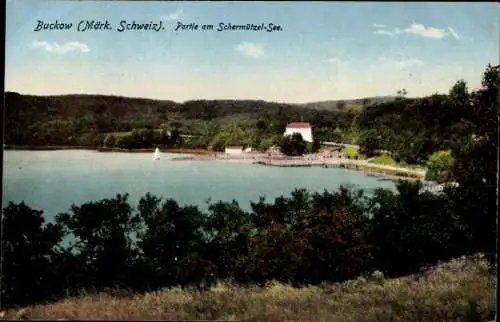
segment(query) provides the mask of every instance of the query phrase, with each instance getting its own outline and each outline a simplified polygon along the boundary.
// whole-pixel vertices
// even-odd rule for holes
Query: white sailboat
[[[160,158],[160,152],[158,147],[157,147],[154,153],[153,158],[155,160],[159,160]]]

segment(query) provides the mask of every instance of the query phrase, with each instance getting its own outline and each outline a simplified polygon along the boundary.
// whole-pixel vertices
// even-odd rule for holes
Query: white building
[[[230,146],[225,148],[225,153],[228,154],[242,154],[244,151],[243,147],[239,146]]]
[[[312,132],[312,128],[310,124],[307,122],[294,122],[288,124],[285,131],[284,136],[292,135],[295,133],[299,133],[301,134],[304,141],[311,143],[313,142]]]

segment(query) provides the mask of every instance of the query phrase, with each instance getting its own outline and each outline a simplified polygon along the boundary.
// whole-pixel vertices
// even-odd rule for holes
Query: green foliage
[[[312,105],[300,106],[259,101],[250,101],[198,100],[181,103],[166,101],[95,95],[33,96],[9,92],[5,94],[6,144],[39,146],[54,145],[79,145],[93,147],[102,146],[106,133],[125,132],[141,129],[176,129],[183,134],[203,138],[196,141],[191,140],[185,144],[204,146],[217,139],[225,140],[227,144],[252,146],[256,140],[264,141],[282,134],[287,123],[302,118],[311,123],[314,128],[325,128],[325,138],[332,138],[331,128],[348,129],[351,125],[354,116],[359,114],[359,110],[351,109],[341,111],[335,108],[336,103],[320,106]],[[98,141],[84,134],[90,132],[102,135]]]
[[[459,81],[450,91],[450,95],[436,95],[415,99],[409,99],[402,96],[397,100],[376,105],[366,107],[358,117],[358,124],[361,131],[360,144],[361,150],[369,156],[375,155],[376,150],[390,150],[397,162],[403,161],[409,164],[425,164],[432,153],[439,150],[456,149],[464,145],[474,130],[474,125],[470,113],[467,88],[464,82]]]
[[[372,161],[370,162],[377,164],[392,166],[397,166],[397,162],[387,154],[381,154],[381,155],[374,157]]]
[[[357,148],[353,147],[345,147],[342,149],[342,153],[346,158],[356,160],[361,160],[365,159],[365,156],[362,154],[360,152]]]
[[[268,137],[270,138],[265,138],[260,140],[257,145],[257,148],[262,151],[265,151],[272,147],[278,140],[276,137]]]
[[[72,248],[76,253],[75,257],[78,262],[85,263],[86,274],[95,288],[110,287],[117,285],[126,285],[134,255],[132,251],[132,242],[129,235],[137,229],[137,220],[132,214],[132,208],[127,201],[128,195],[117,195],[114,199],[104,199],[98,202],[90,202],[79,207],[72,205],[70,213],[64,213],[56,215],[56,222],[63,227],[76,238],[76,243]],[[69,278],[79,278],[76,276],[69,276]]]
[[[313,153],[317,153],[321,148],[321,141],[320,141],[316,139],[315,138],[311,145],[310,152]]]
[[[280,151],[284,154],[288,156],[300,156],[306,153],[308,148],[306,143],[303,139],[301,133],[294,133],[294,134],[283,137],[280,144]]]
[[[116,141],[117,141],[114,135],[110,134],[108,134],[103,141],[103,145],[106,147],[114,147],[116,145]]]
[[[462,79],[458,81],[454,84],[454,86],[449,90],[449,95],[452,101],[456,104],[460,106],[462,106],[466,105],[470,96],[466,81]]]
[[[444,151],[438,151],[432,154],[428,160],[427,165],[426,180],[433,181],[440,183],[449,182],[453,180],[453,170],[454,160],[451,149]]]
[[[372,157],[376,155],[376,151],[381,145],[381,137],[376,130],[370,129],[369,129],[362,132],[359,138],[360,151],[368,157]]]
[[[139,201],[138,212],[139,222],[143,228],[136,234],[139,240],[138,246],[143,256],[141,260],[143,265],[142,269],[150,273],[143,276],[147,284],[152,285],[159,283],[164,285],[175,284],[183,284],[187,281],[200,281],[195,279],[200,275],[201,263],[196,261],[197,257],[203,250],[203,238],[200,228],[206,219],[197,207],[189,206],[180,207],[175,200],[169,199],[164,201],[148,194]]]
[[[379,270],[388,276],[398,276],[417,271],[420,267],[466,253],[470,247],[481,249],[468,235],[475,233],[461,223],[462,209],[455,206],[455,190],[443,195],[419,192],[420,184],[400,183],[397,193],[379,188],[372,197],[368,197],[360,190],[341,188],[335,192],[311,193],[302,189],[268,203],[264,198],[252,203],[250,212],[243,211],[236,201],[210,203],[206,213],[194,206],[182,206],[172,199],[163,200],[146,193],[135,211],[127,201],[127,195],[71,207],[71,211],[57,216],[57,225],[48,225],[43,229],[41,213],[26,206],[10,204],[4,211],[4,223],[8,228],[4,243],[5,261],[3,275],[5,305],[24,304],[76,294],[81,289],[93,289],[98,292],[110,287],[141,291],[150,290],[173,285],[187,285],[208,286],[216,280],[229,279],[239,283],[264,284],[272,280],[291,282],[296,285],[321,283],[325,281],[341,281]],[[66,250],[59,246],[64,232],[71,234],[77,242]]]
[[[416,271],[422,262],[452,259],[455,254],[467,252],[467,248],[457,215],[461,209],[454,208],[452,200],[445,195],[434,195],[430,193],[419,193],[420,184],[401,182],[398,186],[399,196],[384,190],[378,189],[370,203],[377,206],[372,209],[372,242],[376,247],[376,257],[380,262],[374,265],[383,272],[391,274],[398,271]],[[389,260],[392,255],[397,261]]]
[[[52,291],[58,291],[56,286],[52,289],[46,287],[52,284],[56,285],[59,278],[58,272],[52,268],[59,253],[57,246],[63,239],[62,226],[50,224],[45,225],[42,211],[33,210],[24,203],[16,204],[11,202],[2,210],[2,227],[3,231],[2,242],[2,288],[0,292],[2,303],[21,305],[27,305],[34,301],[41,301],[50,297]]]
[[[488,65],[484,74],[482,81],[483,89],[470,94],[468,102],[464,106],[469,120],[473,123],[475,140],[469,140],[465,145],[452,149],[455,160],[453,171],[453,176],[460,185],[460,189],[457,193],[457,206],[463,209],[463,222],[467,223],[467,229],[471,232],[469,236],[470,240],[474,240],[474,246],[472,250],[480,248],[487,250],[490,254],[495,254],[495,222],[497,206],[496,187],[495,179],[497,170],[497,158],[496,153],[499,148],[497,140],[498,134],[498,99],[500,91],[500,66],[494,66]],[[489,259],[494,259],[493,255]]]
[[[215,151],[220,152],[224,152],[225,150],[226,145],[224,141],[216,141],[212,146],[212,150]]]

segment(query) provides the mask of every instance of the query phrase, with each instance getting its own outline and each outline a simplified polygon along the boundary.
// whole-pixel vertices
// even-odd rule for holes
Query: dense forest
[[[88,146],[93,147],[105,145],[112,137],[113,144],[126,148],[132,148],[129,143],[130,137],[135,138],[156,135],[161,138],[161,130],[168,132],[177,131],[194,139],[183,140],[183,146],[194,148],[206,148],[213,145],[216,141],[223,141],[228,144],[258,145],[257,139],[273,139],[283,131],[287,122],[303,119],[318,127],[319,132],[330,133],[323,129],[334,125],[347,133],[351,126],[352,119],[359,109],[357,102],[332,102],[318,107],[317,103],[298,105],[266,102],[262,101],[200,100],[181,103],[165,101],[108,96],[84,95],[44,96],[34,96],[8,92],[5,97],[6,138],[4,142],[8,145],[42,146],[49,145]],[[160,138],[159,142],[146,142],[138,141],[141,147],[151,148],[153,143],[166,144]],[[379,101],[375,99],[365,99],[366,102]],[[327,136],[323,139],[334,139]]]
[[[441,195],[420,191],[419,183],[399,183],[397,194],[380,188],[369,198],[362,191],[343,188],[334,192],[315,193],[299,190],[270,202],[263,199],[252,203],[251,211],[245,211],[235,202],[214,202],[205,213],[192,205],[179,205],[175,200],[158,198],[148,194],[141,199],[136,210],[127,200],[127,194],[74,206],[66,213],[58,214],[54,223],[45,223],[43,213],[24,204],[8,204],[2,211],[3,238],[2,305],[6,307],[56,299],[77,294],[82,290],[101,291],[111,288],[139,292],[171,285],[193,285],[203,288],[218,280],[230,280],[243,284],[263,284],[274,279],[296,285],[346,280],[378,270],[387,276],[398,276],[416,272],[428,265],[454,257],[479,252],[486,253],[492,265],[495,251],[495,217],[497,202],[495,179],[497,170],[498,128],[499,66],[487,66],[481,90],[469,93],[464,82],[457,82],[448,95],[409,100],[399,96],[395,101],[364,108],[349,121],[359,132],[362,148],[368,155],[374,148],[385,148],[405,160],[429,157],[429,161],[439,162],[440,158],[451,156],[453,160],[447,175],[460,185],[448,188]],[[26,125],[45,127],[55,108],[30,101],[43,98],[16,96],[19,109],[9,110]],[[10,141],[20,143],[27,139],[28,131],[8,118]],[[60,120],[76,123],[78,109],[60,109],[66,113]],[[90,117],[83,121],[94,124],[103,119],[89,112]],[[61,241],[70,234],[76,241],[68,246]],[[437,150],[449,151],[436,155],[430,153]],[[156,108],[170,104],[157,102]],[[119,128],[105,128],[113,132]]]

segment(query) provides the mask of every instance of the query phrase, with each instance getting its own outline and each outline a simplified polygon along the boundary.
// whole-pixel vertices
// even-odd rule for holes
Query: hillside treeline
[[[241,140],[238,136],[239,132],[254,136],[259,121],[264,122],[271,136],[283,133],[286,123],[303,119],[319,127],[329,127],[334,125],[345,130],[350,129],[352,117],[357,112],[352,108],[344,104],[338,109],[323,110],[295,105],[260,101],[198,100],[181,103],[166,101],[109,96],[85,95],[41,96],[23,95],[7,91],[5,98],[5,143],[9,145],[43,146],[50,145],[84,146],[95,147],[102,146],[108,133],[137,131],[151,129],[178,130],[183,134],[201,138],[200,143],[187,140],[185,144],[202,147],[213,141],[217,135],[228,136],[236,144]],[[203,142],[208,139],[208,143]]]

